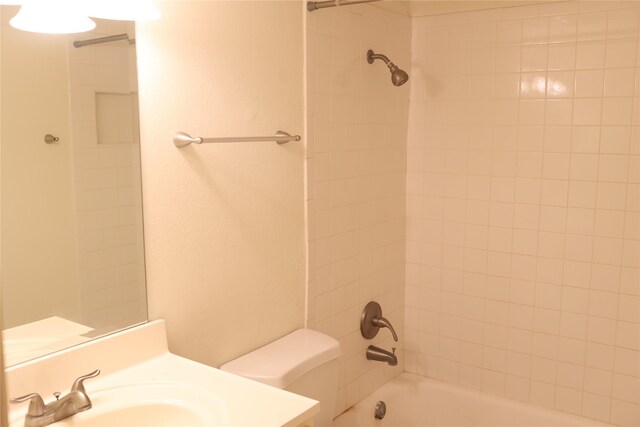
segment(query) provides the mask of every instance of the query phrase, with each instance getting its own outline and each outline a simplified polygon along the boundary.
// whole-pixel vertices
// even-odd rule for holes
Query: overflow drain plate
[[[374,417],[377,419],[383,419],[386,414],[386,405],[384,401],[378,401],[376,405],[374,413]]]

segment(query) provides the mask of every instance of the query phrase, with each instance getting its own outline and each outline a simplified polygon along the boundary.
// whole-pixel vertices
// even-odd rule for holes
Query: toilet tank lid
[[[239,358],[224,364],[220,369],[239,375],[276,387],[283,389],[287,387],[294,381],[309,371],[325,363],[337,358],[341,355],[340,345],[337,340],[322,333],[309,329],[299,329],[283,337]]]

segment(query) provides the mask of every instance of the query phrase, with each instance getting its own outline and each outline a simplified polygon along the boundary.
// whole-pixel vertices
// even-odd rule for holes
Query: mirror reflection
[[[95,20],[98,26],[91,32],[67,35],[29,33],[12,28],[8,22],[17,12],[17,7],[3,6],[1,10],[1,63],[0,176],[1,242],[0,263],[3,340],[7,366],[76,344],[147,320],[146,302],[140,168],[136,60],[134,22]]]

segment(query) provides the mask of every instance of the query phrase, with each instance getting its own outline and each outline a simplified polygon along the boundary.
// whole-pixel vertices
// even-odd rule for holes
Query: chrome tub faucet
[[[366,351],[366,358],[369,360],[379,361],[386,362],[391,366],[396,366],[398,363],[397,357],[395,354],[396,347],[391,348],[393,352],[389,352],[373,345],[370,345]]]
[[[99,369],[93,372],[78,378],[74,381],[70,392],[66,395],[60,398],[60,393],[54,393],[56,400],[46,404],[38,393],[32,393],[16,398],[10,400],[11,403],[21,403],[26,401],[30,402],[27,414],[25,418],[25,427],[43,427],[69,417],[77,413],[90,409],[93,406],[87,394],[83,384],[86,379],[93,378],[101,374]]]
[[[394,329],[389,320],[382,316],[382,310],[379,304],[374,301],[370,301],[365,307],[361,315],[360,328],[362,336],[367,339],[371,339],[375,337],[381,328],[388,328],[392,335],[394,341],[398,342],[398,337]],[[392,352],[385,350],[371,344],[366,351],[366,358],[370,360],[386,362],[391,366],[396,366],[398,362],[395,352],[396,348],[392,348]]]

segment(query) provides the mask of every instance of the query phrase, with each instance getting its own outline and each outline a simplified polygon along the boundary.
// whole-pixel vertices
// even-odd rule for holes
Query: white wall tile
[[[308,202],[314,233],[308,236],[309,247],[316,249],[309,256],[309,291],[312,316],[307,319],[309,326],[323,330],[342,341],[349,337],[355,344],[343,350],[342,369],[350,374],[340,377],[337,414],[403,370],[403,365],[385,370],[378,363],[365,360],[362,356],[365,341],[358,332],[357,319],[365,304],[376,299],[383,307],[385,316],[402,332],[405,320],[417,327],[420,320],[419,312],[402,307],[405,297],[438,311],[440,299],[439,291],[418,286],[405,286],[405,262],[423,264],[435,256],[444,230],[441,215],[431,215],[405,223],[405,212],[419,213],[425,207],[422,171],[440,172],[441,164],[433,162],[432,152],[425,153],[423,144],[407,149],[404,129],[408,118],[409,84],[399,88],[391,86],[385,67],[366,64],[364,57],[368,46],[387,55],[403,68],[409,67],[411,21],[366,5],[330,10],[307,18],[315,25],[308,26],[307,61],[307,77],[315,83],[307,89],[312,100],[311,117],[315,127],[314,150],[307,155],[314,168],[307,173],[314,190]],[[418,329],[413,335],[408,329],[407,335],[400,333],[401,343],[395,344],[401,359],[419,369],[419,363],[411,361],[410,351],[420,349]],[[458,73],[468,73],[472,57],[467,54],[449,58],[446,66]],[[447,42],[448,32],[425,28],[416,31],[432,39],[431,50],[441,49],[435,41]],[[461,168],[458,153],[441,151],[442,162],[455,170]],[[464,77],[459,77],[446,89],[455,97],[466,96]],[[407,283],[433,278],[408,264]],[[386,40],[392,27],[407,34],[391,43]],[[391,346],[387,334],[379,334],[373,343],[386,348]],[[455,366],[443,364],[438,372],[447,377],[457,370]],[[432,108],[425,103],[420,110],[420,124]],[[447,193],[455,196],[462,186],[447,187]],[[405,183],[404,174],[407,169],[421,172],[412,175]],[[445,188],[441,187],[435,195],[444,195]],[[480,70],[488,65],[477,62]],[[403,342],[409,352],[404,355]],[[411,239],[405,243],[405,234]]]
[[[632,425],[637,418],[637,373],[640,278],[636,187],[636,162],[630,154],[634,148],[634,100],[638,77],[638,33],[640,10],[636,4],[601,2],[565,2],[556,4],[501,9],[500,18],[485,27],[486,42],[459,37],[457,49],[464,44],[465,54],[447,55],[454,50],[424,32],[413,32],[412,49],[413,58],[425,58],[437,50],[440,59],[430,59],[440,81],[455,85],[484,84],[484,89],[430,92],[426,82],[420,82],[429,102],[441,109],[449,107],[449,113],[427,115],[419,100],[411,99],[408,145],[439,147],[431,153],[431,168],[415,163],[414,174],[422,173],[421,188],[414,187],[417,194],[432,197],[407,213],[408,221],[429,215],[436,200],[445,206],[441,242],[432,233],[417,235],[432,255],[417,261],[433,270],[442,270],[441,291],[463,292],[461,315],[450,306],[435,333],[459,331],[460,347],[483,353],[481,390],[623,425]],[[447,134],[466,126],[482,126],[490,137],[474,146],[462,145],[448,152],[467,161],[466,171],[444,153],[453,148]],[[439,376],[478,389],[478,370],[452,365],[448,358]],[[490,124],[484,117],[487,103],[474,102],[471,92],[494,104]],[[414,309],[434,313],[445,308],[417,303]],[[416,124],[428,122],[438,133],[422,134]],[[453,32],[459,28],[442,21],[437,34]],[[476,341],[470,330],[484,325],[483,340]],[[494,57],[494,69],[480,60],[481,52]],[[423,18],[413,19],[414,28],[422,26]],[[425,287],[420,277],[414,286]],[[459,325],[456,316],[469,320]],[[436,63],[448,59],[450,67]],[[470,358],[464,365],[475,366]]]

